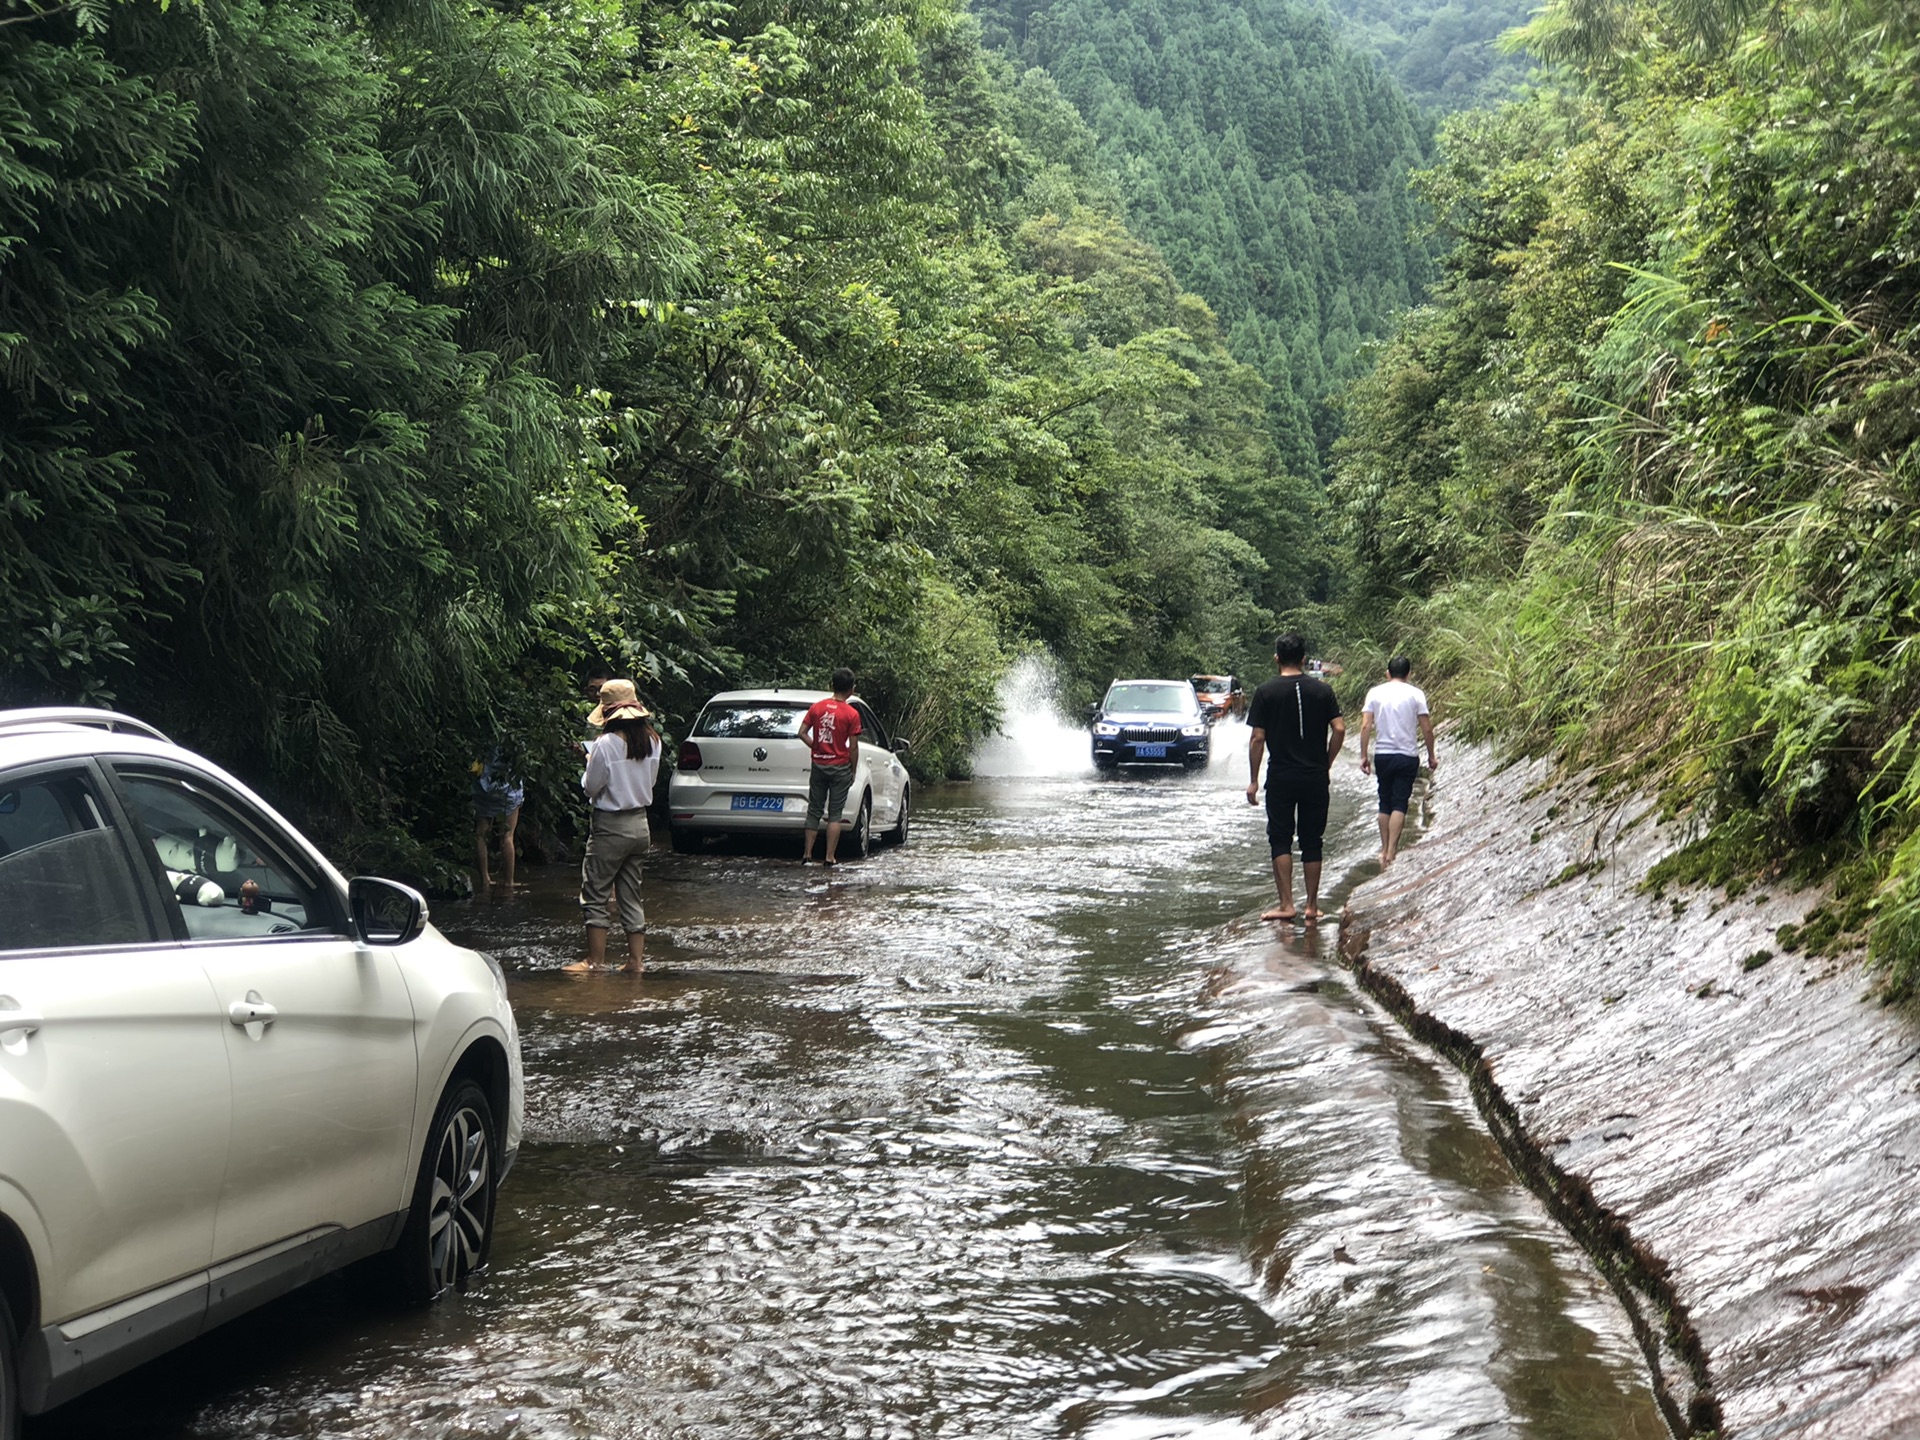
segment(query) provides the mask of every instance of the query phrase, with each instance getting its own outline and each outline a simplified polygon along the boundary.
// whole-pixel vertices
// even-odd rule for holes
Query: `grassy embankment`
[[[1345,624],[1414,651],[1465,734],[1556,757],[1605,785],[1649,786],[1700,835],[1653,882],[1703,880],[1737,890],[1764,877],[1827,883],[1831,896],[1782,945],[1825,953],[1865,945],[1888,998],[1909,996],[1920,979],[1920,397],[1920,14],[1893,0],[1827,0],[1790,10],[1733,5],[1563,4],[1551,4],[1522,34],[1555,78],[1503,111],[1456,116],[1422,187],[1453,250],[1431,305],[1410,314],[1371,375],[1351,390],[1330,500],[1349,558]]]

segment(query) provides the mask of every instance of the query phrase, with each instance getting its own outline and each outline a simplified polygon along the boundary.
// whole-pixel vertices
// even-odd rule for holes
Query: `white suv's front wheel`
[[[410,1212],[398,1243],[387,1257],[389,1276],[400,1299],[413,1303],[428,1303],[452,1288],[462,1288],[485,1264],[490,1252],[494,1220],[498,1146],[492,1110],[481,1087],[471,1079],[460,1079],[450,1086],[436,1111],[428,1136]]]

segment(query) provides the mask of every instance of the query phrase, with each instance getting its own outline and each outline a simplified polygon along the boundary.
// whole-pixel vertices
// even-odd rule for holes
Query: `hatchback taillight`
[[[697,771],[702,768],[703,758],[698,745],[691,741],[685,741],[680,747],[677,761],[678,769],[682,771]]]

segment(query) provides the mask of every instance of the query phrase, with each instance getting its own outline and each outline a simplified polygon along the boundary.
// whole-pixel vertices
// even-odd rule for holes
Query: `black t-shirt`
[[[1247,725],[1263,731],[1269,758],[1269,773],[1282,770],[1327,771],[1328,732],[1332,721],[1342,714],[1333,689],[1323,681],[1304,675],[1282,675],[1268,680],[1256,689],[1247,714]]]

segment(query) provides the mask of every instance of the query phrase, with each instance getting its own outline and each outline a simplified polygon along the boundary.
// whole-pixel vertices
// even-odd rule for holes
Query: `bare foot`
[[[608,967],[613,970],[639,976],[644,974],[644,966],[640,963],[629,963],[624,966]]]
[[[1264,920],[1292,921],[1297,918],[1296,912],[1291,908],[1281,908],[1277,907],[1263,912],[1260,918]]]
[[[563,973],[577,974],[590,972],[596,968],[592,961],[586,960],[580,960],[566,964],[561,967]]]
[[[1306,924],[1311,925],[1317,924],[1323,917],[1323,912],[1316,908],[1309,907],[1304,910],[1304,920]]]

